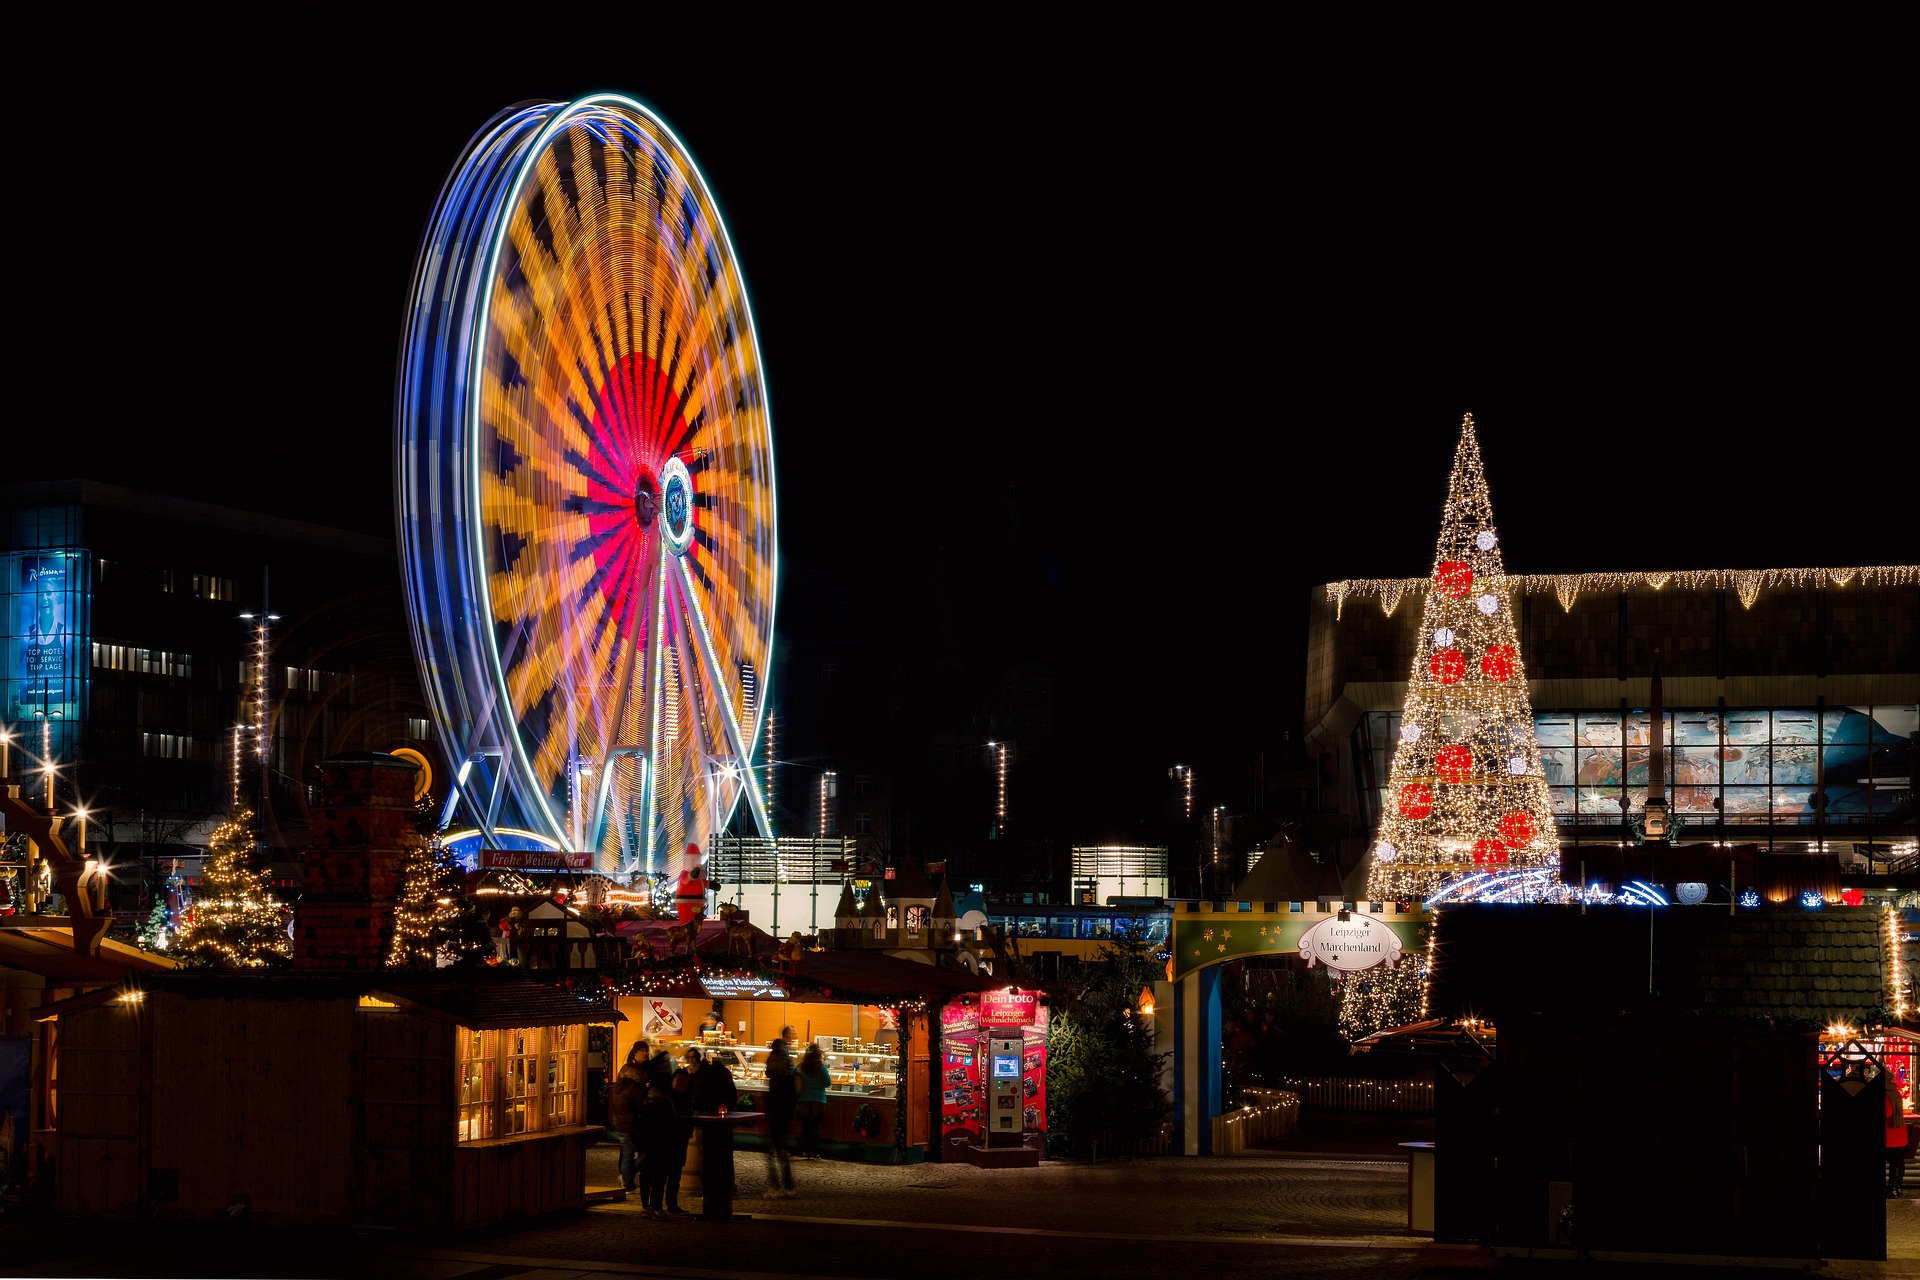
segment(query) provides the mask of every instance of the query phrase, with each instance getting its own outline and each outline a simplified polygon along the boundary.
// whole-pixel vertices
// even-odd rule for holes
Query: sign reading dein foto
[[[1402,954],[1402,941],[1385,922],[1356,912],[1344,920],[1330,916],[1305,931],[1299,939],[1299,951],[1310,968],[1315,962],[1345,973],[1383,965],[1393,968]]]

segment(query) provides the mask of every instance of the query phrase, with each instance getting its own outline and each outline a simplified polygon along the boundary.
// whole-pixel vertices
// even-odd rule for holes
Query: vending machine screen
[[[1018,1055],[994,1055],[992,1069],[993,1079],[1016,1079],[1020,1077],[1020,1059]]]

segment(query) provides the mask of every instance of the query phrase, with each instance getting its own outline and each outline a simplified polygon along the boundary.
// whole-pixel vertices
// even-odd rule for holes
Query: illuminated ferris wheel
[[[776,505],[769,419],[752,314],[726,230],[696,165],[670,129],[635,100],[599,94],[573,102],[519,105],[494,118],[470,143],[441,191],[418,256],[397,396],[398,525],[416,655],[458,778],[458,801],[485,831],[520,825],[563,849],[592,851],[602,871],[658,870],[689,841],[704,849],[744,797],[759,831],[771,834],[751,765],[769,673],[777,570]]]

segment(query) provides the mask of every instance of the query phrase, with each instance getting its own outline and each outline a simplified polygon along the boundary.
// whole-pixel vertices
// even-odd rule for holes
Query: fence
[[[1315,1110],[1370,1114],[1433,1114],[1434,1088],[1431,1078],[1415,1077],[1385,1078],[1309,1076],[1284,1078],[1282,1082],[1288,1091],[1297,1095],[1301,1105]]]
[[[1290,1091],[1249,1087],[1241,1091],[1247,1102],[1240,1108],[1212,1119],[1212,1151],[1217,1155],[1235,1153],[1295,1132],[1299,1126],[1301,1099]]]

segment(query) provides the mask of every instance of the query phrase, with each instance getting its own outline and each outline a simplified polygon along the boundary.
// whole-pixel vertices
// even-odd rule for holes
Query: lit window
[[[456,1040],[460,1054],[455,1071],[459,1104],[456,1140],[464,1142],[512,1136],[579,1124],[581,1113],[581,1053],[585,1028],[574,1025],[494,1031],[459,1028]]]

